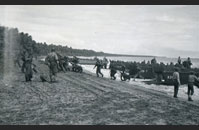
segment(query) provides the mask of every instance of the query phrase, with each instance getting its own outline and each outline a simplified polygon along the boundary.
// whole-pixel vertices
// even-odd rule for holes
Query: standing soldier
[[[194,74],[194,72],[190,72],[190,75],[188,77],[188,101],[193,101],[191,97],[194,93],[194,82],[199,81],[199,80]]]
[[[151,64],[156,64],[157,62],[157,61],[155,57],[151,60]]]
[[[25,74],[25,78],[26,82],[31,81],[33,73],[32,70],[32,61],[33,57],[30,51],[28,50],[29,51],[25,53],[24,60],[24,64]]]
[[[64,58],[63,66],[65,70],[65,71],[69,71],[70,69],[68,65],[69,65],[69,60],[68,62],[69,58],[65,56],[64,56],[63,60]]]
[[[74,55],[71,61],[72,65],[72,71],[76,72],[78,67],[77,66],[78,62],[79,64],[79,59],[75,56]]]
[[[112,62],[110,62],[110,66],[109,67],[110,71],[110,75],[111,79],[115,80],[116,79],[115,75],[117,72]]]
[[[55,76],[56,78],[56,74],[58,70],[57,69],[58,61],[58,57],[56,53],[55,54],[55,49],[52,49],[51,51],[47,56],[45,60],[46,63],[49,67],[50,71],[49,72],[50,76],[50,80],[51,82],[55,82],[56,81]]]
[[[179,69],[177,68],[175,68],[175,73],[174,71],[173,76],[174,90],[174,98],[177,98],[177,96],[180,84],[181,84],[180,81]]]
[[[24,49],[23,52],[21,54],[21,59],[23,63],[22,64],[21,69],[22,73],[24,73],[25,65],[25,59],[26,51]]]
[[[93,69],[96,67],[98,67],[96,69],[96,73],[97,77],[99,77],[99,73],[103,78],[103,73],[102,75],[101,70],[102,64],[101,64],[99,59],[97,59],[96,63]]]
[[[79,63],[79,59],[75,56],[73,56],[72,63],[73,61],[74,65],[78,64]]]
[[[121,69],[121,70],[124,75],[125,70],[125,66],[126,65],[122,64]]]
[[[61,54],[56,53],[58,57],[59,64],[58,65],[58,70],[61,71],[65,72],[63,64],[64,63],[64,59],[63,56],[59,55]]]
[[[178,64],[181,65],[181,59],[179,55],[178,60]]]
[[[106,70],[107,68],[108,61],[106,57],[104,57],[103,60],[103,66]]]
[[[191,61],[190,57],[188,57],[187,62],[187,68],[190,69],[192,64]]]

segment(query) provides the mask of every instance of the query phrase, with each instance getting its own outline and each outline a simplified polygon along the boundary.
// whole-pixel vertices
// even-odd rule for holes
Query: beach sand
[[[95,75],[87,71],[82,73],[68,72],[61,72],[57,74],[58,83],[50,83],[46,82],[42,83],[39,78],[40,73],[48,74],[48,70],[47,66],[37,62],[39,73],[35,74],[32,82],[25,82],[24,74],[18,69],[12,77],[13,81],[0,81],[0,124],[3,125],[77,125],[190,125],[199,125],[199,101],[190,102],[182,98],[175,99],[171,96],[163,92],[145,88],[133,83],[130,84],[125,82],[111,80],[107,78],[96,77]]]

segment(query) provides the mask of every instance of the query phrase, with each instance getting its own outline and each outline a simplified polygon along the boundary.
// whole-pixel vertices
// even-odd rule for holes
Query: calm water
[[[150,60],[154,57],[106,57],[107,59],[112,60],[128,61],[132,61],[141,62],[145,60],[147,64],[147,61],[152,61]],[[177,64],[177,59],[179,58],[174,58],[160,57],[156,57],[156,59],[158,63],[163,62],[165,64],[172,62],[175,64],[176,62]],[[192,63],[192,65],[193,63],[192,68],[199,68],[199,58],[191,58]],[[82,57],[80,56],[79,58],[93,59],[95,57]],[[186,58],[181,58],[182,62],[186,60]],[[97,58],[102,59],[104,58],[99,56],[99,57]]]

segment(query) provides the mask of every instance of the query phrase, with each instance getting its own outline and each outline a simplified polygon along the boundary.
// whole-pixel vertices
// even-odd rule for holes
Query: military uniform
[[[25,73],[24,72],[25,66],[25,58],[26,52],[24,50],[23,53],[21,55],[21,59],[23,63],[22,62],[21,72]]]
[[[57,54],[54,52],[50,52],[52,53],[49,53],[45,60],[49,67],[49,71],[51,83],[52,82],[56,81],[55,80],[56,74],[58,70],[57,71],[57,67],[58,63],[57,65],[58,58]]]
[[[113,77],[114,81],[116,79],[115,75],[117,72],[113,65],[111,64],[113,63],[110,63],[110,67],[109,65],[111,80]]]
[[[106,70],[107,68],[108,60],[104,57],[103,61],[103,65]]]
[[[102,65],[98,59],[94,67],[94,68],[97,67],[96,72],[97,77],[99,77],[99,73],[103,78],[103,74],[101,72]]]
[[[174,90],[174,97],[177,98],[177,96],[180,84],[181,84],[180,81],[180,79],[179,72],[175,71],[173,74]]]
[[[24,63],[25,75],[26,82],[31,81],[33,75],[32,66],[32,58],[33,58],[31,54],[28,54],[28,51],[25,55],[24,59]]]
[[[65,71],[69,71],[70,70],[68,66],[69,64],[68,57],[64,57],[63,60],[63,66],[65,70]]]
[[[192,98],[191,97],[194,93],[194,82],[197,81],[198,81],[198,79],[194,74],[190,74],[188,78],[188,94],[187,92],[188,96],[188,100],[191,101],[192,101]]]

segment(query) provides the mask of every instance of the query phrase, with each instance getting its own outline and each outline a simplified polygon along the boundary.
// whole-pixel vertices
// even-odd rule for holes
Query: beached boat
[[[195,72],[198,77],[199,73],[199,70],[197,69],[188,69],[185,71],[180,71],[179,74],[180,74],[180,78],[181,84],[187,84],[188,82],[188,77],[191,71]],[[175,71],[164,71],[162,75],[163,77],[162,83],[164,84],[171,85],[173,84],[173,72]],[[196,82],[195,84],[198,86],[199,84]]]
[[[150,64],[143,64],[141,65],[135,65],[130,66],[130,65],[125,68],[125,72],[128,73],[132,77],[136,75],[138,77],[136,78],[147,79],[155,79],[150,83],[157,84],[172,85],[173,83],[173,79],[172,81],[174,69],[177,66],[168,66],[157,64],[152,65]],[[199,68],[191,68],[189,69],[181,67],[179,72],[180,74],[181,85],[182,84],[187,84],[188,82],[188,77],[191,71],[195,72],[196,76],[199,76]],[[115,63],[114,68],[117,70],[121,71],[121,65]],[[196,82],[196,85],[199,86],[199,83]],[[137,69],[136,66],[139,66]],[[140,74],[137,74],[138,73]]]

